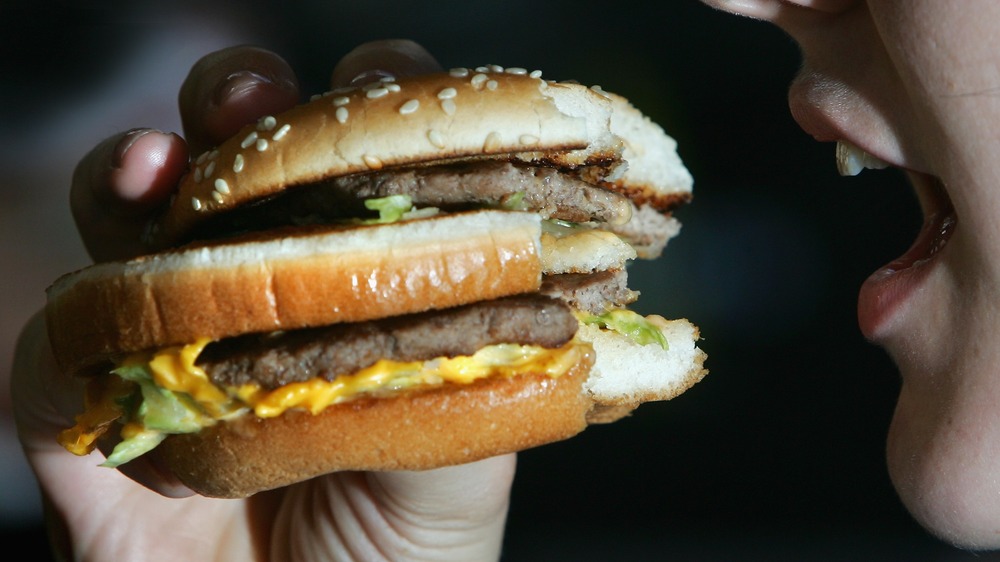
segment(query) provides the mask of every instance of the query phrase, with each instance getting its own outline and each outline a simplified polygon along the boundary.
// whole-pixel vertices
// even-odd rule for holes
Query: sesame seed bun
[[[248,126],[222,145],[198,156],[181,184],[173,204],[161,218],[150,225],[149,242],[159,247],[182,241],[196,227],[216,215],[293,187],[335,177],[401,168],[480,159],[508,159],[570,169],[586,169],[587,181],[624,193],[638,204],[666,210],[690,200],[692,178],[677,156],[675,140],[621,96],[571,82],[542,80],[540,73],[526,73],[522,69],[483,67],[476,69],[461,69],[329,92],[277,116],[267,116]]]

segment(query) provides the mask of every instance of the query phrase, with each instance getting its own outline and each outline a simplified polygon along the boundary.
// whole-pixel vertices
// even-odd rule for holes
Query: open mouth
[[[907,171],[908,178],[916,191],[924,217],[921,229],[912,245],[900,256],[873,273],[861,286],[858,303],[858,317],[861,330],[867,338],[877,341],[898,309],[919,287],[933,267],[957,226],[957,218],[954,207],[940,179],[930,175],[913,171]],[[855,175],[865,168],[886,168],[888,164],[845,142],[838,142],[837,151],[838,168],[842,175]]]

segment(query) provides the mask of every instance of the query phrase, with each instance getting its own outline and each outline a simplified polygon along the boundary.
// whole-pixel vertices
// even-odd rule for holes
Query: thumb
[[[515,470],[515,455],[510,454],[463,465],[419,472],[342,472],[319,477],[285,489],[275,519],[271,539],[271,560],[318,560],[323,559],[477,561],[499,560],[511,486]]]
[[[457,560],[495,560],[499,558],[516,463],[516,455],[510,454],[463,465],[418,472],[387,472],[367,473],[370,490],[376,501],[385,505],[385,518],[397,531],[405,533],[412,544],[437,546],[443,552],[452,552]]]

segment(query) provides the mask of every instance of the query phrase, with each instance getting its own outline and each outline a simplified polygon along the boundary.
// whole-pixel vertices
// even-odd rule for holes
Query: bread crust
[[[205,496],[237,499],[339,470],[420,470],[465,463],[565,439],[584,431],[592,402],[581,389],[592,364],[592,354],[586,353],[582,360],[559,378],[535,374],[490,378],[466,385],[453,385],[386,398],[365,398],[329,407],[316,415],[301,411],[289,411],[279,417],[263,419],[250,415],[209,427],[195,434],[171,435],[151,453],[158,456],[186,485]]]
[[[249,242],[189,248],[116,263],[99,264],[61,278],[49,290],[47,309],[50,340],[61,368],[72,374],[131,352],[192,343],[202,337],[217,339],[242,334],[353,322],[453,306],[537,290],[541,283],[540,246],[540,220],[533,214],[496,211],[476,211],[384,225],[263,239]]]

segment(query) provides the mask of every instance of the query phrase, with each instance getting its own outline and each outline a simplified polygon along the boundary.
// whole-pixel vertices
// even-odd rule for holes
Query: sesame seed
[[[391,83],[396,81],[396,80],[395,76],[384,76],[379,79],[379,81],[385,83]]]
[[[486,66],[480,66],[475,68],[476,72],[483,73],[489,72],[491,70]]]
[[[215,190],[220,194],[227,195],[231,193],[228,183],[222,178],[218,178],[214,183]]]
[[[202,181],[203,177],[203,172],[201,168],[202,167],[196,167],[194,171],[194,180],[196,183],[200,183]]]
[[[201,154],[200,154],[196,160],[196,164],[200,165],[204,163],[207,160],[209,152],[207,151],[206,151]]]
[[[463,78],[468,76],[469,72],[469,68],[453,68],[449,70],[450,76],[457,78]]]
[[[366,93],[366,97],[369,99],[377,99],[382,97],[388,94],[389,90],[384,87],[378,87],[368,90]]]
[[[338,96],[332,100],[333,105],[337,107],[343,106],[349,103],[350,98],[346,96]]]
[[[386,84],[385,88],[389,91],[393,93],[397,93],[401,91],[401,87],[399,84],[393,83],[388,83],[390,84]]]
[[[362,157],[364,162],[370,169],[377,170],[381,169],[383,166],[383,162],[376,157],[368,155],[365,155]]]
[[[538,136],[530,134],[524,134],[519,137],[519,142],[523,145],[533,145],[537,144],[540,140]]]
[[[244,168],[245,163],[243,155],[238,153],[234,158],[233,169],[234,173],[240,173]]]
[[[542,74],[542,70],[534,70],[528,75],[532,78],[536,79],[541,78]]]
[[[276,131],[272,138],[275,141],[279,141],[287,135],[291,128],[290,124],[286,123],[280,128]]]
[[[224,199],[223,195],[219,192],[217,191],[213,191],[212,194],[213,199],[218,203],[223,203]]]
[[[457,95],[457,89],[450,87],[445,88],[438,92],[437,97],[442,100],[455,98]]]
[[[487,81],[488,79],[487,75],[482,73],[478,73],[472,77],[471,82],[472,85],[477,88],[481,87],[483,83]]]
[[[218,158],[220,154],[220,153],[218,149],[213,149],[210,153],[209,151],[208,159],[210,160],[214,160]]]
[[[273,130],[277,123],[277,119],[272,116],[265,116],[258,120],[257,129],[260,131],[268,131]]]
[[[414,113],[419,107],[419,100],[415,99],[410,99],[403,104],[399,109],[399,114],[406,115]]]
[[[438,130],[434,129],[430,129],[427,133],[428,139],[431,143],[431,144],[440,149],[445,148],[445,144],[443,135]]]
[[[485,138],[483,148],[484,152],[491,152],[495,151],[499,149],[502,143],[502,139],[499,133],[495,131],[491,131]]]
[[[309,99],[310,102],[315,101],[322,98],[323,97],[322,94],[312,94]]]
[[[499,85],[497,81],[493,80],[490,80],[486,82],[486,86],[489,90],[493,91],[497,89]]]
[[[499,65],[491,64],[493,65],[488,65],[491,71],[496,73],[500,73],[504,72],[504,67],[503,67]]]
[[[355,91],[357,88],[353,86],[342,86],[331,90],[331,94],[337,95],[349,93]]]
[[[259,152],[264,152],[269,146],[269,142],[265,139],[257,139],[255,148]]]
[[[256,131],[253,131],[245,137],[241,143],[241,147],[245,149],[249,147],[255,143],[258,139],[258,135]]]
[[[509,74],[520,75],[526,75],[528,71],[524,68],[516,67],[509,67],[504,71]]]
[[[210,177],[214,174],[216,163],[214,160],[209,162],[204,171],[203,177],[206,178]]]
[[[349,115],[348,111],[346,107],[338,107],[335,113],[336,120],[342,124],[346,122]]]
[[[452,99],[444,99],[441,103],[441,107],[444,112],[449,116],[454,115],[457,109],[456,102]]]
[[[201,210],[203,206],[201,201],[197,198],[196,197],[192,197],[191,201],[192,205],[192,207],[195,211],[199,211]]]

